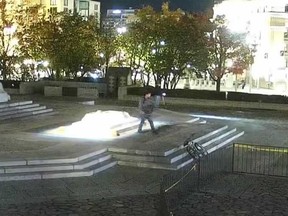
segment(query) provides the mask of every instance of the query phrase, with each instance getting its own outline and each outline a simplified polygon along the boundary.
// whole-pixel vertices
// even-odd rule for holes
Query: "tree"
[[[99,34],[98,24],[95,18],[91,16],[84,20],[83,17],[77,14],[63,14],[62,18],[59,25],[60,32],[58,52],[57,56],[59,63],[66,73],[66,76],[72,76],[76,79],[78,71],[81,71],[81,76],[84,76],[85,73],[94,69],[98,66],[99,60],[97,57],[97,50]]]
[[[41,7],[38,5],[32,5],[25,1],[20,5],[15,4],[14,1],[6,0],[2,0],[0,3],[0,69],[2,77],[4,80],[12,76],[13,71],[15,68],[15,64],[19,62],[22,54],[21,51],[26,49],[24,48],[29,42],[29,31],[25,31],[31,27],[33,21],[38,19],[41,12]]]
[[[148,7],[144,8],[137,13],[137,21],[129,26],[129,30],[126,36],[125,49],[129,59],[131,67],[147,77],[145,83],[143,80],[144,85],[148,85],[152,77],[155,83],[163,83],[165,88],[175,88],[181,77],[185,76],[185,70],[188,64],[193,64],[193,67],[199,69],[204,68],[208,53],[205,48],[206,42],[205,37],[205,29],[210,20],[204,16],[197,16],[190,14],[185,14],[180,10],[170,11],[167,2],[162,7],[162,12],[157,12],[152,9],[154,8]]]
[[[86,72],[93,70],[99,66],[99,34],[98,24],[95,18],[91,16],[84,19],[80,14],[56,13],[57,14],[52,14],[47,17],[43,17],[41,21],[40,21],[33,26],[33,31],[31,34],[33,38],[33,44],[31,47],[34,59],[43,60],[49,60],[49,66],[51,70],[51,77],[58,79],[65,76],[76,79],[79,72],[82,72],[80,76],[84,76]]]
[[[225,24],[225,16],[217,16],[214,21],[215,29],[211,34],[208,41],[209,55],[209,61],[207,66],[207,71],[212,79],[216,82],[216,91],[220,91],[221,80],[224,75],[228,73],[240,74],[249,67],[253,60],[252,50],[245,43],[245,35],[235,33],[231,33]],[[229,65],[229,61],[233,63]]]
[[[121,37],[117,34],[116,30],[110,28],[108,29],[102,29],[102,31],[100,31],[98,49],[99,57],[100,57],[99,61],[102,66],[104,66],[104,71],[106,72],[108,69],[111,63],[112,58],[116,56],[120,51],[120,42],[119,37]]]

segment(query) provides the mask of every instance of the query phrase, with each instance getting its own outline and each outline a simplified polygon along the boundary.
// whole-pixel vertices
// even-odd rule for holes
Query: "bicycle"
[[[191,157],[196,160],[198,160],[202,157],[208,154],[207,150],[200,144],[196,142],[193,141],[192,138],[194,135],[193,133],[190,137],[185,140],[183,145],[186,150]]]

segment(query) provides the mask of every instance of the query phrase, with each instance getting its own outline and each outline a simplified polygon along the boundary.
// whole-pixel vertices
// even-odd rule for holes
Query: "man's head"
[[[145,99],[146,98],[150,98],[151,96],[151,91],[146,91],[144,94]]]

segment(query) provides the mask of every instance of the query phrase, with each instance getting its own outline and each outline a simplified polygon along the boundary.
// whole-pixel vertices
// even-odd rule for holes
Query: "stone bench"
[[[10,100],[10,95],[8,95],[6,91],[5,91],[1,82],[0,83],[0,102],[6,102]]]

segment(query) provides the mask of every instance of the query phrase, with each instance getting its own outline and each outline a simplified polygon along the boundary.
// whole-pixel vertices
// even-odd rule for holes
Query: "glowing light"
[[[113,10],[113,14],[120,14],[121,12],[121,10]]]
[[[81,121],[76,122],[69,126],[64,126],[53,129],[46,132],[46,134],[54,136],[58,136],[76,138],[93,139],[97,139],[114,138],[119,136],[119,132],[132,127],[138,126],[139,122],[139,118],[131,117],[127,112],[115,111],[103,111],[99,110],[96,112],[88,113],[83,117]]]
[[[127,28],[125,27],[118,27],[117,30],[118,33],[121,34],[127,32]]]
[[[30,59],[26,59],[22,62],[26,65],[28,65],[33,63],[34,62]]]
[[[48,61],[43,61],[43,63],[42,63],[44,67],[48,67],[49,63]]]

